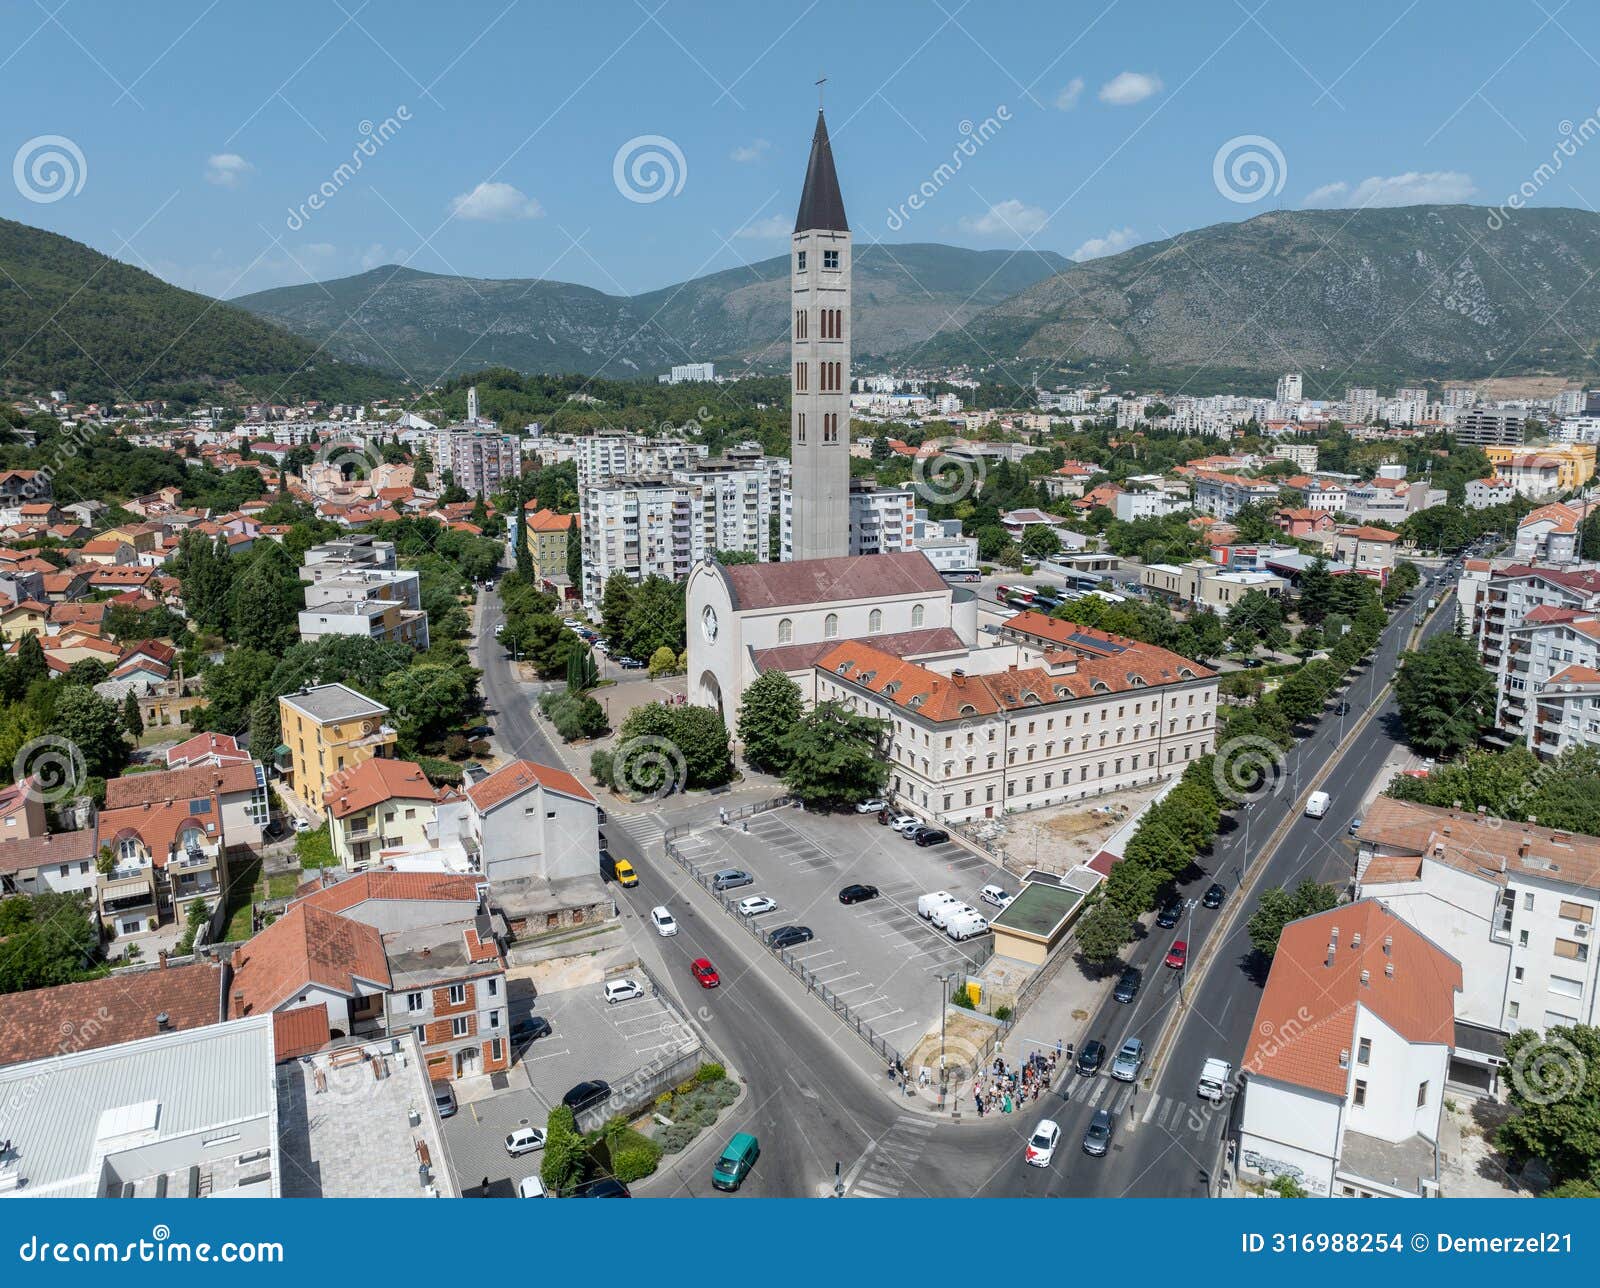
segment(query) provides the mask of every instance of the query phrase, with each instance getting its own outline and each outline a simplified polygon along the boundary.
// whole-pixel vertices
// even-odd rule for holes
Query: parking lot
[[[784,809],[762,813],[738,825],[717,826],[676,840],[676,845],[701,876],[732,867],[753,874],[754,884],[725,892],[731,900],[766,894],[778,907],[751,920],[765,932],[786,925],[810,926],[816,938],[791,950],[791,954],[890,1044],[905,1052],[938,1017],[942,987],[936,977],[977,964],[990,954],[988,935],[957,944],[917,916],[917,898],[924,893],[944,889],[985,913],[997,910],[979,902],[979,889],[993,881],[1015,892],[1015,882],[984,859],[953,843],[922,848],[877,823],[874,815],[824,815]],[[849,906],[839,903],[839,889],[853,883],[875,885],[880,897]]]
[[[549,1112],[575,1084],[599,1078],[617,1087],[643,1066],[700,1045],[691,1027],[663,997],[654,995],[649,978],[639,971],[631,974],[645,989],[645,996],[607,1006],[601,983],[542,993],[530,1009],[550,1022],[553,1032],[531,1043],[514,1048],[515,1063],[507,1074],[457,1084],[460,1112],[443,1122],[445,1138],[460,1185],[465,1192],[474,1192],[488,1176],[493,1195],[512,1195],[519,1179],[538,1173],[541,1157],[539,1150],[513,1159],[504,1149],[504,1137],[518,1125],[545,1126]],[[519,1002],[514,991],[511,1010],[512,1027],[531,1012],[526,999]]]

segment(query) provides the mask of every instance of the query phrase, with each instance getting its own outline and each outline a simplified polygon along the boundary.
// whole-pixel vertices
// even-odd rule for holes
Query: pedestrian
[[[1056,1054],[1059,1059],[1062,1052],[1062,1040],[1058,1037],[1056,1045]]]

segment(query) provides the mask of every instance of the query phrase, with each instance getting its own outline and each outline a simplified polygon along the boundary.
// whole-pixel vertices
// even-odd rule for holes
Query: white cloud
[[[1071,111],[1077,104],[1085,85],[1084,80],[1080,77],[1075,77],[1059,91],[1054,101],[1055,108],[1062,111]]]
[[[1386,177],[1374,176],[1366,178],[1353,186],[1342,181],[1322,185],[1307,195],[1302,204],[1311,207],[1392,207],[1419,204],[1448,204],[1466,201],[1478,191],[1469,174],[1453,171],[1409,172]]]
[[[206,181],[216,185],[231,188],[237,187],[243,179],[254,167],[240,155],[235,153],[212,154],[208,159],[205,174]]]
[[[741,164],[754,162],[760,159],[770,148],[770,142],[763,138],[758,138],[747,145],[742,145],[734,148],[730,155],[732,160]]]
[[[781,215],[774,215],[748,223],[734,234],[736,239],[753,240],[770,240],[789,237],[792,232],[792,224]]]
[[[1158,75],[1151,73],[1124,71],[1102,86],[1098,94],[1100,101],[1115,106],[1127,106],[1136,104],[1158,93],[1164,86]]]
[[[1074,261],[1081,262],[1119,253],[1136,243],[1137,235],[1132,227],[1113,228],[1103,236],[1091,238],[1084,242],[1068,256]]]
[[[1015,198],[995,203],[982,216],[964,217],[958,222],[965,231],[981,236],[1028,236],[1042,229],[1049,219],[1046,213],[1041,207],[1031,206]]]
[[[503,182],[481,182],[473,189],[452,199],[450,206],[451,213],[460,219],[483,221],[506,221],[539,218],[545,213],[538,201],[527,196],[514,186]]]

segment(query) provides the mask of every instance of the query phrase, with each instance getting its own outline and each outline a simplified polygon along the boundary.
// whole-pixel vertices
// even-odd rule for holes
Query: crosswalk
[[[1212,1136],[1226,1111],[1206,1103],[1152,1092],[1139,1091],[1135,1085],[1101,1077],[1078,1080],[1072,1090],[1071,1103],[1110,1110],[1124,1124],[1131,1118],[1141,1125],[1150,1124],[1173,1135]]]
[[[609,828],[619,828],[628,835],[644,850],[648,851],[662,843],[665,831],[665,827],[656,815],[637,815],[624,818],[612,812],[605,826]]]
[[[865,1154],[847,1191],[848,1198],[897,1198],[907,1186],[913,1186],[913,1194],[918,1193],[914,1180],[916,1166],[937,1124],[930,1118],[903,1116]]]

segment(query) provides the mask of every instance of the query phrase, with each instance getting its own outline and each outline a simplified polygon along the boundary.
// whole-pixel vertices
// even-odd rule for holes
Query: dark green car
[[[712,1183],[715,1188],[728,1191],[737,1191],[750,1172],[759,1156],[760,1150],[758,1139],[749,1133],[739,1133],[734,1135],[712,1169]]]

